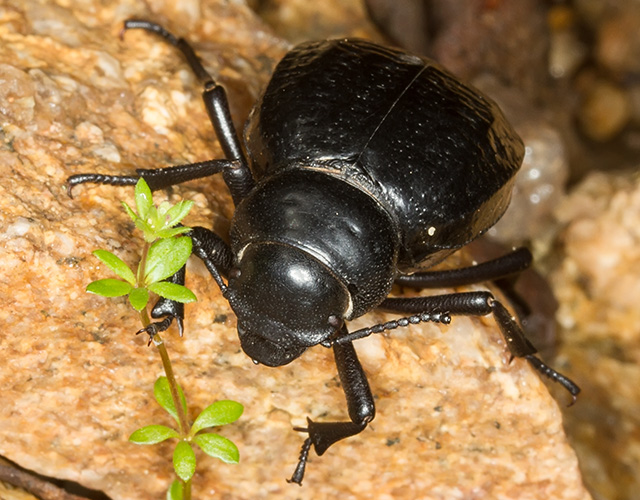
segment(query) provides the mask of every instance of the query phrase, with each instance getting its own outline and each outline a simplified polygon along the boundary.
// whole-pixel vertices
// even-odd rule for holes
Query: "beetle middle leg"
[[[185,182],[211,176],[220,172],[231,171],[239,168],[238,161],[219,159],[155,169],[136,169],[136,175],[113,175],[93,173],[83,173],[70,176],[66,181],[67,193],[72,198],[72,188],[78,184],[91,183],[121,186],[135,185],[140,178],[144,179],[152,191],[163,189]]]
[[[575,401],[580,389],[573,381],[551,368],[534,355],[537,351],[526,337],[522,329],[501,302],[488,292],[471,292],[412,298],[386,298],[379,307],[393,312],[462,315],[483,315],[492,314],[498,325],[505,339],[512,356],[525,358],[536,370],[564,387]],[[414,275],[397,277],[396,283],[415,288],[432,288],[448,286],[459,286],[486,281],[511,280],[531,264],[531,253],[525,248],[519,248],[503,256],[481,264],[457,269],[419,273]],[[346,338],[336,341],[350,341],[389,329],[397,328],[391,324],[379,325],[350,333]]]
[[[516,281],[522,272],[530,268],[533,259],[528,247],[519,247],[506,254],[491,260],[467,267],[446,270],[421,272],[410,275],[397,276],[395,283],[402,286],[419,289],[428,288],[438,288],[455,287],[491,281],[497,286],[506,297],[511,305],[516,311],[518,317],[522,320],[531,314],[531,308],[515,289]]]
[[[376,325],[352,332],[345,336],[337,339],[335,343],[349,342],[375,334],[416,323],[437,318],[444,323],[448,323],[452,315],[474,315],[481,316],[489,314],[493,315],[505,339],[512,357],[521,357],[527,360],[536,370],[564,387],[572,395],[572,405],[580,391],[580,387],[570,379],[550,367],[534,355],[537,351],[527,338],[518,324],[505,307],[489,292],[466,292],[424,297],[408,298],[386,298],[379,307],[393,312],[416,313],[414,316]]]
[[[498,258],[475,265],[456,269],[422,272],[409,275],[400,276],[395,279],[395,283],[404,286],[421,289],[428,288],[454,287],[489,281],[494,281],[514,277],[531,266],[532,256],[529,250],[523,246]]]

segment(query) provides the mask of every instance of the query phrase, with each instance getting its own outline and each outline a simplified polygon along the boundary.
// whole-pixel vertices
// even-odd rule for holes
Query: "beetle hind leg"
[[[572,396],[572,401],[570,405],[574,404],[580,391],[580,387],[567,377],[558,372],[544,363],[544,362],[534,355],[537,351],[525,336],[523,331],[514,318],[508,311],[499,301],[494,299],[490,301],[490,306],[494,317],[502,333],[513,356],[525,358],[533,368],[553,381],[558,383],[564,387]]]
[[[574,403],[580,390],[579,386],[570,379],[556,371],[547,365],[534,354],[538,352],[526,337],[522,329],[504,306],[489,292],[468,292],[411,298],[387,298],[381,303],[380,308],[396,312],[427,314],[432,316],[439,315],[464,315],[481,316],[492,314],[502,333],[512,357],[520,357],[525,359],[540,373],[563,386],[571,394]],[[384,331],[376,326],[350,333],[350,337],[363,337],[373,333]]]
[[[319,457],[332,445],[341,440],[362,432],[370,421],[375,417],[375,407],[374,402],[367,379],[351,342],[333,344],[334,355],[341,383],[345,393],[350,421],[346,422],[314,422],[307,417],[308,427],[295,429],[310,434],[302,446],[297,466],[289,482],[301,484],[303,479],[309,452],[312,445]],[[346,328],[343,327],[343,333],[346,334]]]

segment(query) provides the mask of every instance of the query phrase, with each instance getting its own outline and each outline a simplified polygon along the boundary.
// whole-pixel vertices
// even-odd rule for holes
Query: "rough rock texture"
[[[0,7],[0,121],[2,128],[0,204],[0,401],[0,454],[27,468],[104,491],[113,499],[159,499],[171,480],[170,445],[138,447],[125,440],[134,429],[149,423],[171,423],[152,398],[152,384],[161,371],[157,353],[133,333],[138,327],[135,316],[122,300],[110,301],[84,293],[85,284],[109,274],[89,253],[96,248],[107,248],[132,263],[140,242],[117,200],[132,199],[131,188],[80,187],[71,201],[62,187],[67,176],[77,172],[130,173],[135,169],[197,161],[222,156],[199,100],[199,88],[176,52],[147,33],[128,32],[123,43],[117,37],[122,19],[132,16],[152,18],[193,39],[212,73],[228,88],[234,116],[239,125],[286,44],[272,36],[241,2],[156,2],[153,11],[138,1],[80,3],[73,12],[60,3],[17,0]],[[377,418],[365,432],[330,449],[322,458],[312,456],[303,488],[287,484],[303,437],[291,430],[309,415],[315,419],[343,418],[347,413],[330,352],[318,346],[284,369],[255,366],[239,349],[233,315],[198,261],[190,262],[188,284],[201,300],[187,308],[186,337],[180,340],[174,332],[166,336],[177,373],[195,412],[216,399],[232,398],[246,405],[243,419],[221,432],[240,445],[241,465],[227,466],[201,455],[193,489],[198,498],[395,498],[586,499],[575,456],[563,433],[560,410],[535,372],[519,359],[509,365],[495,323],[489,319],[456,318],[450,328],[428,325],[364,340],[357,347],[376,396]],[[223,233],[233,210],[220,178],[175,188],[169,196],[194,199],[197,207],[187,224],[212,225]],[[379,322],[387,317],[376,313],[357,321],[356,327]]]
[[[558,356],[571,365],[577,379],[582,383],[584,395],[574,409],[566,411],[567,429],[578,451],[587,484],[596,498],[630,500],[637,498],[640,485],[638,473],[640,461],[640,350],[640,310],[637,305],[640,291],[640,177],[635,173],[609,175],[594,173],[578,186],[558,210],[559,219],[567,224],[561,236],[565,258],[552,275],[552,281],[560,306],[558,317],[565,341]]]
[[[320,2],[310,2],[306,0],[248,0],[247,2],[262,19],[280,36],[294,44],[300,43],[307,40],[346,37],[358,37],[382,42],[383,38],[365,13],[366,6],[359,0],[324,0]]]

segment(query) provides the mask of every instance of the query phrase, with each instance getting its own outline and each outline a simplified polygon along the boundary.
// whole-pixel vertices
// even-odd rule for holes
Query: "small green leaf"
[[[145,283],[148,285],[165,279],[176,273],[186,262],[191,253],[192,247],[192,242],[189,236],[174,238],[157,240],[149,249],[145,271]]]
[[[149,295],[147,289],[143,288],[135,288],[130,291],[129,296],[129,301],[132,306],[135,310],[140,311],[145,308],[149,300]]]
[[[197,434],[193,439],[196,444],[207,454],[213,457],[221,460],[226,463],[239,463],[239,453],[238,449],[234,443],[226,438],[214,433]]]
[[[150,208],[153,207],[153,202],[151,190],[143,178],[140,178],[137,183],[135,189],[135,198],[137,210],[140,218],[145,219],[147,218]]]
[[[189,303],[198,300],[193,292],[184,286],[164,281],[153,283],[148,286],[149,290],[164,298],[183,303]]]
[[[196,419],[191,430],[192,435],[207,427],[215,427],[228,424],[237,420],[243,414],[243,406],[239,403],[229,400],[223,400],[215,402],[203,410]]]
[[[133,271],[118,257],[109,251],[98,249],[93,252],[94,255],[106,265],[116,274],[125,280],[133,286],[135,286],[136,280]]]
[[[182,500],[183,496],[183,488],[182,483],[178,480],[174,480],[171,485],[167,493],[166,500]]]
[[[128,283],[117,279],[103,279],[101,280],[93,281],[86,287],[86,291],[92,293],[106,297],[116,297],[126,295],[132,290],[132,286]]]
[[[180,222],[188,213],[194,205],[194,202],[189,200],[182,200],[168,210],[166,216],[167,218],[166,225],[170,227],[174,226]]]
[[[163,408],[179,423],[178,415],[172,399],[168,381],[165,376],[161,376],[156,381],[154,385],[154,396],[158,403]],[[180,386],[178,384],[178,391],[185,414],[187,413],[187,408],[185,396]]]
[[[138,444],[150,445],[158,443],[171,438],[178,438],[179,434],[175,430],[163,425],[150,425],[141,428],[133,432],[129,438],[129,441]]]
[[[195,454],[190,444],[184,441],[179,441],[175,449],[173,456],[173,465],[177,476],[185,482],[190,480],[195,472],[196,464],[196,459]]]
[[[139,218],[139,217],[133,210],[126,202],[122,201],[121,203],[126,212],[135,223]]]

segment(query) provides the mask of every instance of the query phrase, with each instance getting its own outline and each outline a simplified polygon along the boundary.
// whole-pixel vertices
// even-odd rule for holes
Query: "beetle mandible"
[[[212,231],[201,227],[192,227],[193,252],[204,262],[237,317],[237,328],[242,350],[256,362],[277,368],[294,360],[310,347],[319,344],[332,348],[348,407],[349,422],[308,422],[308,427],[295,429],[307,433],[291,482],[301,484],[311,445],[319,456],[337,441],[360,433],[375,416],[374,400],[352,342],[368,335],[425,321],[448,323],[451,315],[493,315],[513,356],[525,358],[536,370],[564,386],[575,399],[580,390],[574,382],[543,363],[508,310],[487,291],[412,298],[388,298],[393,282],[416,288],[455,286],[515,276],[531,264],[531,253],[521,247],[498,259],[474,266],[449,271],[424,271],[490,228],[508,208],[514,177],[523,159],[523,143],[495,103],[430,60],[363,40],[349,39],[308,42],[293,48],[279,63],[244,127],[244,149],[232,122],[225,90],[211,78],[188,42],[149,20],[128,20],[123,29],[139,28],[154,32],[181,51],[192,70],[204,84],[203,101],[227,159],[136,172],[131,177],[81,173],[68,178],[68,189],[85,182],[132,186],[142,176],[153,190],[221,172],[236,207],[230,231],[230,246]],[[184,306],[161,298],[151,313],[158,321],[145,330],[151,335],[167,329],[175,318],[182,334]],[[410,315],[397,320],[349,333],[345,323],[377,307]],[[184,268],[170,279],[184,283]]]

